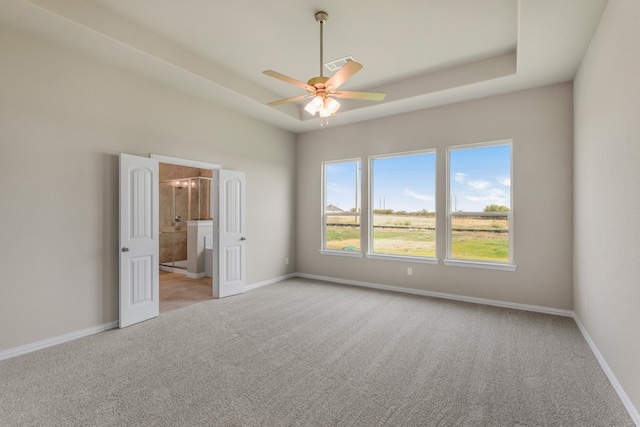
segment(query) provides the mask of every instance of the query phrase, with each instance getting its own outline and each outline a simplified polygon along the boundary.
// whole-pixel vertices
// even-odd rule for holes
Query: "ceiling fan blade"
[[[268,103],[267,105],[272,106],[277,106],[283,104],[300,100],[313,96],[314,95],[307,94],[289,98],[280,100]]]
[[[272,70],[267,70],[262,73],[269,76],[297,86],[309,91],[315,92],[315,88],[307,84]]]
[[[381,101],[385,98],[386,94],[385,93],[375,92],[348,91],[339,91],[330,95],[338,98],[351,99],[365,100],[372,101]]]
[[[348,61],[345,65],[340,68],[324,85],[331,90],[335,90],[364,66],[354,61]]]

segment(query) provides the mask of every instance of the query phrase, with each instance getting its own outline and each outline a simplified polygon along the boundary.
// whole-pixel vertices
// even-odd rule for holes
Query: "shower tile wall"
[[[170,164],[160,163],[159,167],[159,171],[160,181],[172,180],[189,177],[199,177],[197,176],[212,178],[212,171],[210,170]]]

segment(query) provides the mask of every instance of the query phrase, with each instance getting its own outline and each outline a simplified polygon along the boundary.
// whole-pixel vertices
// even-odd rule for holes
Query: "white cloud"
[[[460,183],[464,183],[466,178],[467,174],[461,173],[456,173],[454,179],[455,181]]]
[[[492,204],[504,205],[508,205],[509,195],[502,190],[497,189],[493,189],[485,194],[478,196],[467,196],[466,199],[470,201],[483,203],[487,205]]]
[[[508,176],[502,176],[496,178],[499,183],[505,186],[510,186],[510,177]]]
[[[490,182],[484,181],[470,181],[469,180],[468,185],[475,190],[483,190],[489,187],[490,186]]]
[[[413,191],[408,189],[404,189],[403,191],[403,195],[411,197],[419,200],[428,201],[434,201],[434,197],[429,195],[425,195],[419,194]]]

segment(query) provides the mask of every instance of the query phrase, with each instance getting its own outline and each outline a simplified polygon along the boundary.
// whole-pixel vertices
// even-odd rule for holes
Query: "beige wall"
[[[72,52],[5,29],[0,29],[0,187],[0,205],[2,209],[2,229],[0,242],[0,351],[118,320],[118,154],[122,152],[143,156],[154,153],[220,164],[226,168],[247,171],[247,284],[269,280],[295,271],[295,139],[294,135]],[[286,256],[292,260],[288,266],[284,261]]]
[[[298,225],[297,229],[298,271],[309,274],[440,292],[569,310],[573,307],[572,274],[572,87],[569,83],[468,102],[341,127],[329,128],[298,137]],[[367,175],[367,159],[370,155],[437,147],[437,228],[437,256],[442,259],[445,253],[445,150],[447,146],[498,140],[513,139],[513,170],[514,254],[517,271],[509,272],[435,265],[321,255],[321,161],[360,157],[363,161],[363,178]],[[361,205],[367,207],[366,185]],[[413,267],[413,276],[406,276],[408,266]]]
[[[640,38],[640,3],[636,0],[616,0],[609,2],[575,80],[575,243],[574,280],[576,313],[635,407],[640,409],[640,310],[638,306],[640,299],[640,52],[638,45]]]

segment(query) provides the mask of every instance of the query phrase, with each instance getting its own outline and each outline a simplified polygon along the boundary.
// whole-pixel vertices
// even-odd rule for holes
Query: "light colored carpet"
[[[572,319],[547,315],[332,284],[302,279],[291,279],[226,299],[207,301],[164,314],[158,318],[123,330],[110,331],[23,356],[0,362],[0,425],[54,426],[130,425],[169,426],[219,425],[224,426],[416,426],[633,426],[632,422]]]

